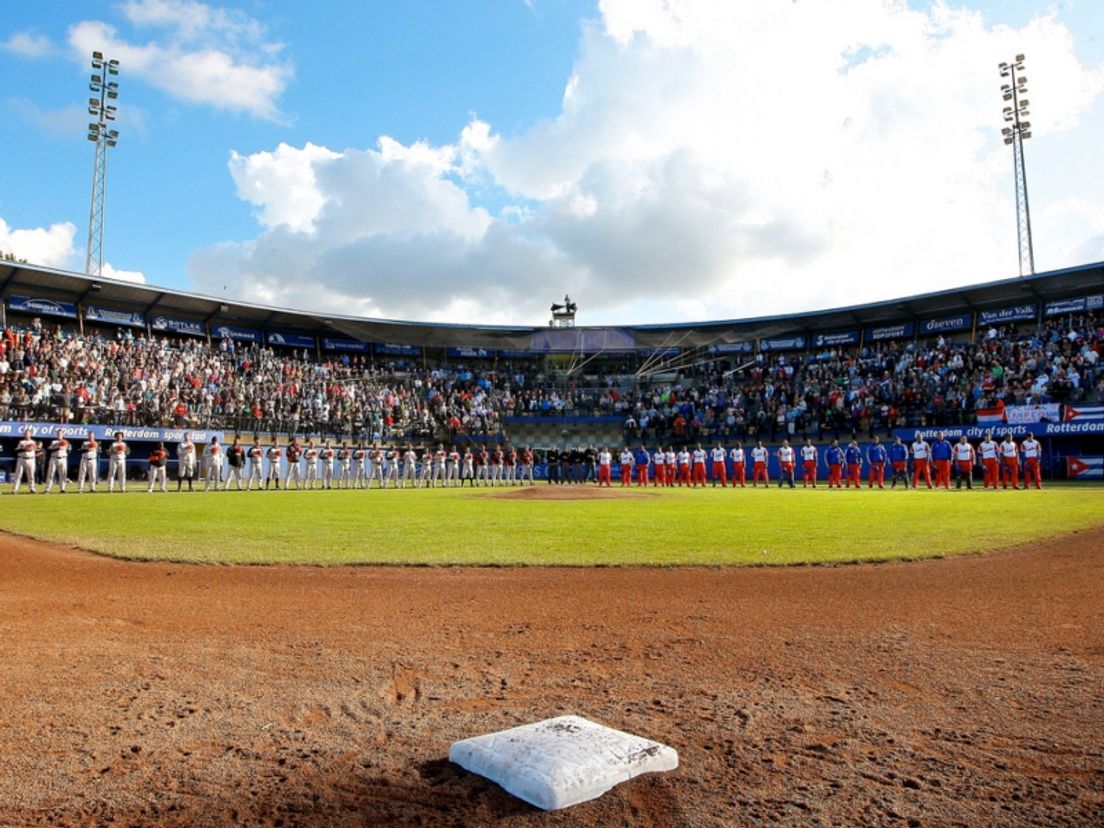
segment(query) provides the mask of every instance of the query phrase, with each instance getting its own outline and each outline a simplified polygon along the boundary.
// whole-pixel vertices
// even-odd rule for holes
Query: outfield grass
[[[725,565],[812,563],[930,557],[990,550],[1104,524],[1104,487],[1079,485],[1024,492],[761,490],[666,490],[653,497],[553,501],[492,498],[487,490],[346,491],[162,494],[131,493],[1,497],[0,528],[127,558],[211,563],[589,565]]]

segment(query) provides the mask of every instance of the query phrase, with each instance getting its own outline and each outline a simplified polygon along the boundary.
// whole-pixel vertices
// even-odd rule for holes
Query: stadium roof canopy
[[[366,318],[266,306],[7,261],[0,261],[0,299],[5,307],[13,295],[100,307],[139,314],[147,320],[161,316],[197,322],[210,326],[232,325],[312,336],[348,337],[366,342],[382,342],[435,347],[469,347],[499,349],[573,350],[549,345],[549,328],[528,326],[496,326],[419,322]],[[822,333],[921,321],[950,315],[1059,301],[1104,291],[1104,262],[1078,267],[867,304],[788,315],[685,323],[612,326],[578,326],[564,341],[607,343],[599,349],[694,347],[750,341],[765,337]]]

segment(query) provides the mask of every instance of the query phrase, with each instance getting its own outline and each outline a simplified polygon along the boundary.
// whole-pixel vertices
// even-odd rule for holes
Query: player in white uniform
[[[97,491],[99,451],[99,444],[96,440],[93,432],[89,431],[86,440],[82,443],[81,450],[80,464],[78,474],[78,493],[83,493],[86,480],[90,483],[90,488],[93,493]]]
[[[999,446],[1003,469],[1002,488],[1007,489],[1010,482],[1012,490],[1018,490],[1019,470],[1019,450],[1012,433],[1008,432]]]
[[[320,459],[322,470],[322,489],[332,489],[334,474],[334,462],[336,457],[336,453],[331,445],[330,440],[326,439],[320,452]]]
[[[190,439],[190,434],[185,432],[176,450],[178,463],[178,491],[181,491],[184,479],[188,482],[189,491],[193,491],[193,482],[196,474],[197,458],[197,452],[195,444]]]
[[[57,430],[55,439],[49,444],[48,450],[50,457],[46,480],[46,494],[51,491],[55,481],[58,483],[61,492],[65,494],[68,483],[68,457],[70,450],[70,443],[64,438],[62,430]]]
[[[431,487],[436,487],[439,480],[442,486],[445,480],[445,465],[447,454],[443,445],[439,443],[437,449],[433,455],[433,459],[432,472],[430,480]]]
[[[267,475],[265,481],[265,488],[268,489],[270,484],[277,490],[280,488],[280,482],[281,476],[280,471],[282,451],[274,438],[266,452],[266,458],[268,461],[268,466]]]
[[[231,483],[235,483],[238,490],[242,490],[242,475],[246,462],[246,453],[240,444],[240,440],[236,435],[230,448],[226,450],[227,464],[227,472],[222,491],[228,490]]]
[[[712,486],[715,488],[719,479],[722,488],[727,485],[727,471],[726,466],[727,452],[720,443],[711,450],[711,478]]]
[[[706,484],[706,466],[707,454],[701,444],[698,444],[696,448],[692,451],[692,485],[695,486],[701,485],[703,488]]]
[[[384,476],[384,451],[376,444],[368,453],[368,479],[365,487],[370,488],[373,480],[377,482],[378,487],[382,488]]]
[[[13,494],[17,494],[24,476],[29,486],[29,491],[33,494],[37,492],[35,476],[36,466],[36,444],[32,437],[32,431],[28,429],[23,431],[23,439],[18,443],[16,451],[16,464],[13,488]]]
[[[353,488],[360,489],[365,487],[366,481],[367,454],[361,442],[358,441],[353,451],[352,458],[352,468]]]
[[[765,485],[769,487],[769,473],[768,469],[769,455],[769,451],[763,446],[762,441],[757,441],[757,445],[752,449],[751,454],[753,466],[753,488],[757,488],[757,484],[760,479],[764,480]]]
[[[344,441],[338,451],[338,459],[340,466],[340,472],[339,487],[342,489],[347,489],[352,487],[352,451]]]
[[[205,492],[210,491],[212,487],[217,491],[222,478],[223,454],[222,446],[218,442],[217,437],[212,437],[211,441],[206,450],[206,455],[207,469],[205,478],[204,489]]]
[[[385,485],[389,481],[392,488],[397,488],[399,479],[402,454],[397,447],[394,447],[387,452],[386,458]]]
[[[788,482],[790,489],[795,488],[795,451],[789,443],[788,439],[784,439],[783,443],[776,453],[779,461],[780,469],[780,473],[778,487],[782,489],[783,483]]]
[[[309,438],[306,446],[303,451],[304,475],[304,486],[309,490],[314,489],[318,481],[318,471],[319,449],[314,443],[313,438]]]
[[[991,484],[993,489],[999,488],[999,475],[998,444],[993,440],[990,432],[986,432],[978,448],[983,469],[983,488],[989,488]]]
[[[672,488],[675,484],[677,475],[676,454],[671,446],[664,452],[665,465],[666,485]]]
[[[818,451],[814,444],[808,438],[800,450],[801,454],[803,477],[803,488],[807,487],[811,484],[812,489],[817,487]]]
[[[255,438],[254,442],[247,451],[247,458],[249,466],[246,483],[246,490],[252,490],[253,481],[256,480],[258,489],[263,488],[263,464],[265,457],[265,450],[260,444],[259,439]]]
[[[733,487],[745,487],[746,475],[746,469],[745,452],[741,443],[737,442],[735,446],[729,451],[729,458],[732,464],[732,483]]]
[[[680,487],[685,483],[688,487],[690,484],[690,467],[691,457],[689,451],[684,448],[677,453],[677,482]]]
[[[968,488],[972,490],[973,467],[976,461],[976,454],[974,448],[968,441],[966,436],[962,435],[959,441],[952,448],[956,481],[956,489],[961,489],[964,477]]]
[[[412,447],[408,445],[402,455],[402,465],[399,487],[405,489],[408,482],[412,488],[417,487],[417,456],[416,452]]]
[[[166,492],[167,469],[168,453],[162,441],[149,456],[148,483],[147,493],[153,493],[158,484],[161,492]]]
[[[930,446],[923,438],[921,433],[917,431],[914,443],[910,447],[913,460],[913,489],[917,489],[921,475],[924,478],[928,489],[932,489],[933,485],[931,477]]]
[[[1033,484],[1036,489],[1041,489],[1041,445],[1030,433],[1025,440],[1021,443],[1020,448],[1023,459],[1024,487],[1029,489]]]
[[[621,487],[626,487],[631,485],[632,479],[632,474],[635,461],[635,457],[632,451],[626,445],[619,456]],[[657,451],[656,456],[659,457],[663,454]]]
[[[115,440],[109,449],[108,492],[113,494],[116,481],[118,481],[121,493],[126,493],[126,460],[131,448],[123,441],[123,432],[119,431],[115,433]]]
[[[285,452],[287,463],[287,467],[284,479],[284,486],[285,490],[289,489],[291,480],[294,479],[297,491],[303,487],[303,479],[300,465],[300,461],[303,451],[298,442],[298,437],[293,437],[291,442],[287,447]]]
[[[470,448],[466,448],[461,460],[461,465],[459,485],[463,486],[466,480],[469,486],[474,486],[475,482],[474,461],[474,456]]]

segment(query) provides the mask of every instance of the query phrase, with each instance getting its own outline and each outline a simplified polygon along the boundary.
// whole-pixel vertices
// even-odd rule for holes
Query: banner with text
[[[1027,321],[1036,319],[1038,309],[1037,305],[1031,304],[989,311],[981,311],[979,317],[979,324],[986,325],[1001,324],[1018,321]]]
[[[84,316],[86,321],[90,321],[134,327],[145,327],[146,323],[142,313],[122,311],[90,305],[84,307]]]
[[[76,305],[71,303],[39,298],[12,295],[8,299],[8,306],[11,310],[29,314],[55,316],[76,319],[77,315]]]
[[[30,429],[34,438],[53,438],[60,429],[64,438],[72,441],[81,441],[91,432],[97,440],[113,440],[115,432],[122,431],[124,440],[147,441],[178,442],[182,440],[185,433],[189,434],[192,441],[198,443],[209,442],[212,437],[218,437],[221,442],[225,436],[223,431],[204,429],[191,430],[185,429],[112,425],[88,425],[36,422],[0,421],[0,438],[21,437],[25,429]]]
[[[193,336],[206,337],[206,332],[203,323],[198,321],[177,319],[163,316],[156,316],[151,318],[150,323],[151,328],[156,331],[173,333]]]

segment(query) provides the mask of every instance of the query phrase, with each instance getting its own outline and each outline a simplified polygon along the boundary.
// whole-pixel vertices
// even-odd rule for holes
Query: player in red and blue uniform
[[[950,490],[951,474],[951,466],[953,454],[953,446],[946,440],[943,432],[939,432],[935,440],[931,445],[931,456],[936,472],[935,487],[942,486],[946,489]]]
[[[847,447],[844,452],[847,469],[847,473],[845,487],[849,489],[853,483],[856,489],[861,489],[861,469],[863,461],[862,453],[856,441],[853,440]]]
[[[634,454],[636,474],[637,476],[637,485],[646,487],[648,484],[650,455],[648,450],[642,445]]]
[[[842,467],[844,460],[844,452],[840,447],[837,440],[833,440],[831,444],[825,452],[825,460],[829,469],[828,488],[842,488]]]
[[[909,454],[908,447],[901,441],[900,437],[896,437],[887,450],[888,458],[892,472],[891,488],[895,488],[899,479],[903,482],[905,490],[909,488],[907,465]]]
[[[873,488],[875,483],[879,489],[884,489],[884,473],[887,460],[887,452],[879,437],[875,436],[873,444],[868,447],[867,454],[867,459],[870,465],[868,480],[868,488]]]

